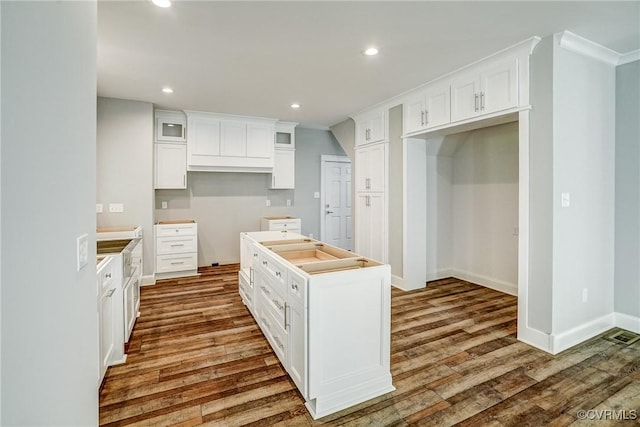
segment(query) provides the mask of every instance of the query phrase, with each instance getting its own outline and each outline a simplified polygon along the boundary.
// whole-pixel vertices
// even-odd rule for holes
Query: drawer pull
[[[256,258],[258,257],[258,253],[253,253],[253,257]]]
[[[115,291],[117,289],[113,288],[112,288],[106,296],[107,297],[111,297]]]
[[[261,286],[262,291],[267,295],[270,295],[270,293],[268,289],[264,286]]]
[[[281,272],[278,271],[275,273],[277,277],[281,277]]]
[[[171,265],[179,265],[184,264],[184,261],[179,261],[174,262],[171,262]]]
[[[184,243],[179,243],[181,244],[172,244],[169,246],[173,247],[184,246]]]
[[[288,322],[288,318],[291,317],[289,316],[291,315],[287,316],[287,309],[291,310],[290,309],[290,306],[285,302],[284,318],[285,328],[286,329],[290,326]]]
[[[291,284],[291,289],[297,291],[298,291],[298,285],[294,283]]]
[[[272,299],[274,300],[272,300],[274,304],[279,310],[283,310],[284,307],[280,304],[278,300]]]
[[[105,276],[106,279],[107,277],[107,279],[112,277],[111,273],[107,273]]]
[[[279,347],[283,350],[284,350],[284,346],[277,336],[274,336],[274,340],[275,340],[278,346]]]
[[[267,261],[263,261],[262,264],[265,266],[268,264]]]
[[[269,323],[265,317],[261,317],[261,318],[263,322],[267,328],[268,329],[269,329],[270,331],[271,327]]]

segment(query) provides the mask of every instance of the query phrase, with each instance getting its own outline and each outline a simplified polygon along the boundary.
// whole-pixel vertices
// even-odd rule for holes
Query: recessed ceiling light
[[[163,89],[162,87],[162,92],[169,94],[173,93],[173,89],[169,87],[164,87]]]
[[[378,49],[374,47],[367,48],[364,52],[365,55],[370,56],[376,55],[380,52],[379,51]]]
[[[293,103],[289,106],[293,109],[299,109],[301,107],[299,103]]]
[[[170,0],[152,0],[153,4],[159,7],[166,8],[171,6],[171,4]]]

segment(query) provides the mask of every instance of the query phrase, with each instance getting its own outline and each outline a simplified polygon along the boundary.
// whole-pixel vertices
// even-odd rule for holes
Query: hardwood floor
[[[426,289],[410,292],[392,291],[392,372],[395,391],[316,421],[311,419],[297,390],[282,368],[237,293],[237,265],[203,269],[201,277],[159,282],[156,286],[142,287],[141,314],[133,331],[127,363],[109,368],[100,397],[100,424],[105,426],[136,425],[141,426],[256,425],[307,426],[313,425],[382,426],[390,425],[461,426],[599,426],[638,425],[640,417],[640,341],[627,346],[598,337],[555,356],[516,341],[516,298],[456,279],[448,279],[430,283]],[[610,420],[578,420],[580,410],[599,410],[588,413],[591,417],[606,417]]]

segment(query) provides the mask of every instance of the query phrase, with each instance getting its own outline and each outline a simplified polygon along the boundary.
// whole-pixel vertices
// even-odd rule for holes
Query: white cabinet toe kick
[[[315,420],[394,390],[390,370],[390,266],[294,233],[288,233],[280,239],[274,239],[274,232],[241,233],[241,269],[239,273],[239,294],[258,324],[277,357],[305,399],[307,409]]]

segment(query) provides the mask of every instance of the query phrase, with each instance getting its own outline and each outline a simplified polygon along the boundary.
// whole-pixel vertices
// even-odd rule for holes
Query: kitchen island
[[[390,266],[296,233],[273,231],[259,232],[241,233],[241,268],[239,274],[239,293],[244,303],[252,314],[282,364],[305,399],[307,408],[314,420],[394,390],[390,370]]]

